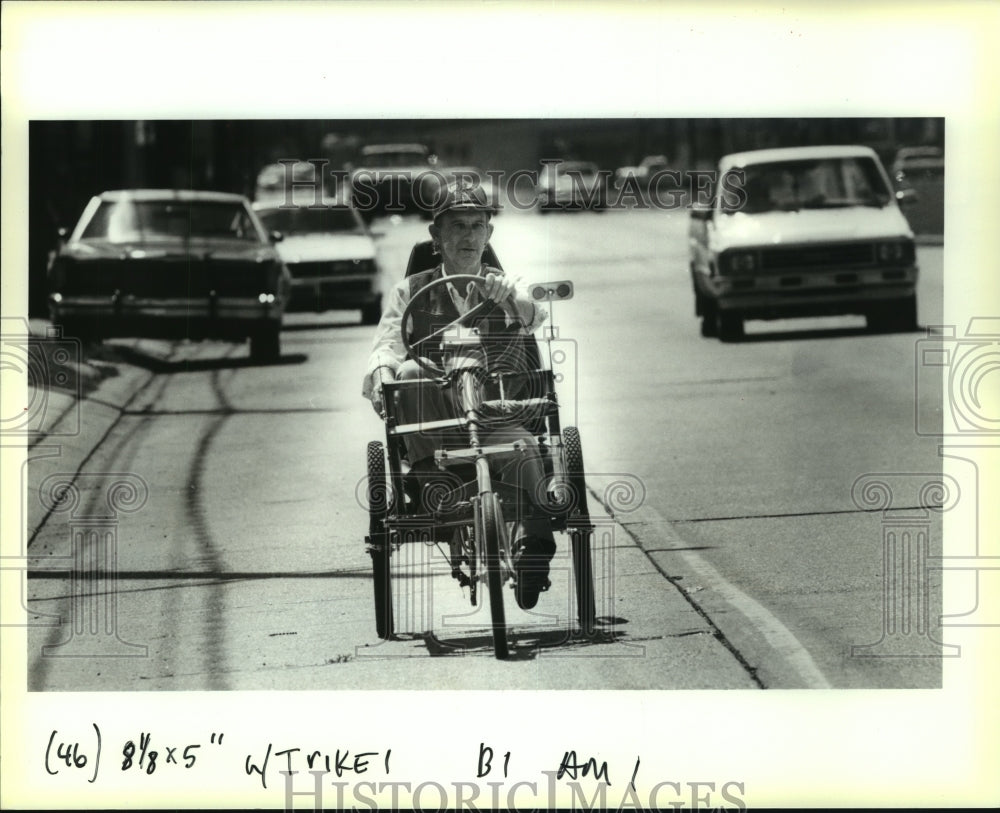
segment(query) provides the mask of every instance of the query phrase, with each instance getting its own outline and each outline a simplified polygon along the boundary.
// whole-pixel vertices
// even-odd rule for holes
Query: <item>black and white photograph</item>
[[[993,487],[999,429],[995,217],[998,162],[984,134],[998,132],[985,67],[952,66],[943,78],[892,58],[936,42],[945,53],[982,39],[999,18],[971,4],[904,23],[913,43],[869,56],[900,8],[869,28],[860,15],[835,24],[804,8],[738,22],[666,3],[632,4],[613,29],[637,40],[594,42],[607,59],[560,80],[541,54],[598,33],[611,13],[564,2],[533,15],[458,4],[304,4],[117,4],[4,4],[19,39],[4,35],[3,422],[4,729],[22,742],[15,775],[5,735],[4,806],[31,807],[24,781],[51,807],[469,808],[689,809],[910,804],[982,804],[1000,793],[982,769],[996,753],[996,704],[982,703],[1000,624]],[[64,60],[55,79],[38,79],[39,36],[80,47],[69,21],[109,42],[77,78]],[[395,47],[441,32],[442,57],[373,59],[338,23]],[[679,59],[711,33],[759,57],[726,68]],[[491,19],[498,33],[548,32],[508,55],[458,42]],[[655,59],[642,20],[683,36],[666,65]],[[290,21],[273,55],[258,50],[276,20]],[[328,55],[304,47],[321,32],[337,32]],[[770,38],[787,63],[757,51]],[[873,65],[886,68],[881,82],[863,82]],[[212,35],[244,30],[240,44]]]

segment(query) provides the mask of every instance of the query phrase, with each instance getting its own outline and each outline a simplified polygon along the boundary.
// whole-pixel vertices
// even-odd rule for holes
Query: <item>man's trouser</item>
[[[519,441],[526,451],[490,454],[492,477],[520,489],[539,508],[545,509],[545,473],[537,441],[522,424],[480,430],[480,441],[483,446],[510,445]],[[434,452],[446,444],[451,448],[467,445],[468,429],[460,428],[441,431],[417,433],[404,436],[412,476],[418,479],[423,493],[429,485],[433,490],[457,479],[438,469],[434,461]],[[458,383],[442,389],[437,383],[399,390],[397,415],[401,424],[442,420],[457,416]],[[511,539],[515,541],[530,536],[551,540],[553,535],[548,517],[527,517],[521,511]],[[406,360],[397,372],[397,381],[410,381],[429,377],[414,360]],[[463,479],[472,479],[469,468],[463,467],[455,473]],[[466,363],[480,363],[475,360],[466,359]]]

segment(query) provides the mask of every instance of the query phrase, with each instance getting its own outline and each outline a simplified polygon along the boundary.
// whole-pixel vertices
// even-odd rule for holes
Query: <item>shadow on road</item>
[[[516,661],[533,660],[544,650],[577,651],[582,648],[599,646],[628,644],[627,635],[611,625],[628,622],[623,619],[598,619],[598,626],[609,625],[610,629],[597,629],[589,636],[578,630],[552,629],[537,631],[514,631],[508,635],[511,646],[509,660]],[[487,634],[441,638],[432,632],[422,635],[399,635],[400,640],[423,640],[431,657],[462,656],[476,653],[493,654],[492,634]]]
[[[926,333],[926,328],[919,327],[913,330],[899,331],[873,331],[866,327],[848,327],[846,328],[832,328],[802,329],[779,331],[771,331],[747,334],[730,342],[735,344],[746,343],[761,343],[773,341],[812,340],[861,336],[873,336],[888,335],[892,333]]]
[[[367,327],[374,327],[363,325],[359,322],[334,322],[318,321],[316,322],[297,322],[290,324],[286,322],[282,327],[282,333],[326,330],[334,330]]]
[[[161,374],[208,371],[256,367],[293,365],[305,363],[310,357],[306,354],[299,353],[282,355],[279,359],[272,361],[261,361],[246,357],[222,357],[206,359],[190,359],[170,360],[145,353],[132,347],[116,346],[113,351],[118,360],[147,370],[154,373]]]

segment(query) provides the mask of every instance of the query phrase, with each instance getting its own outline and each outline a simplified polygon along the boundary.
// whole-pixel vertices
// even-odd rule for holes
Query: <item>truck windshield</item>
[[[874,161],[866,157],[835,158],[802,160],[749,165],[740,169],[744,175],[743,184],[735,183],[736,173],[726,180],[729,188],[742,186],[742,193],[723,196],[722,211],[727,214],[756,214],[775,211],[796,211],[804,209],[821,209],[863,206],[880,208],[888,204],[892,197]]]
[[[321,233],[340,233],[365,234],[365,227],[356,212],[345,206],[310,209],[306,207],[288,208],[275,208],[258,210],[258,214],[267,229],[280,231],[286,235]]]

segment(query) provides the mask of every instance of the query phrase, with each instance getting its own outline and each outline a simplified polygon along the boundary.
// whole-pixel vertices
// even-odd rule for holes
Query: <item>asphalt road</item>
[[[485,612],[474,612],[431,551],[420,549],[398,565],[398,640],[380,643],[375,633],[363,494],[366,441],[380,438],[381,424],[359,394],[371,333],[352,312],[289,316],[279,365],[251,366],[244,345],[129,343],[126,359],[153,372],[84,465],[77,510],[32,518],[30,553],[42,565],[29,581],[29,607],[39,625],[29,628],[29,687],[37,690],[423,688],[898,688],[940,686],[940,658],[870,656],[933,653],[934,629],[889,636],[881,649],[857,649],[898,631],[901,620],[884,609],[883,536],[897,515],[861,510],[851,496],[856,480],[871,473],[896,477],[895,509],[917,509],[906,484],[941,470],[936,441],[914,431],[915,414],[932,418],[940,393],[915,384],[914,347],[921,334],[871,335],[855,317],[748,323],[746,341],[729,345],[699,337],[686,265],[686,221],[683,214],[637,211],[561,214],[506,213],[497,219],[494,245],[505,267],[533,281],[573,279],[577,296],[555,307],[554,362],[564,376],[560,392],[562,422],[579,425],[598,524],[595,560],[602,633],[589,641],[574,634],[566,544],[554,563],[553,587],[531,614],[507,603],[515,647],[511,662],[493,660]],[[116,544],[116,579],[74,584],[44,562],[70,556],[72,534],[93,532],[95,517],[104,545]],[[390,283],[426,225],[402,218],[376,223]],[[941,321],[942,249],[921,246],[920,322]],[[148,493],[127,511],[106,511],[109,484],[126,475]],[[940,541],[940,521],[910,510],[907,515],[929,534],[932,555]],[[31,464],[35,487],[60,467],[55,457]],[[924,585],[932,624],[938,613],[937,584]]]

